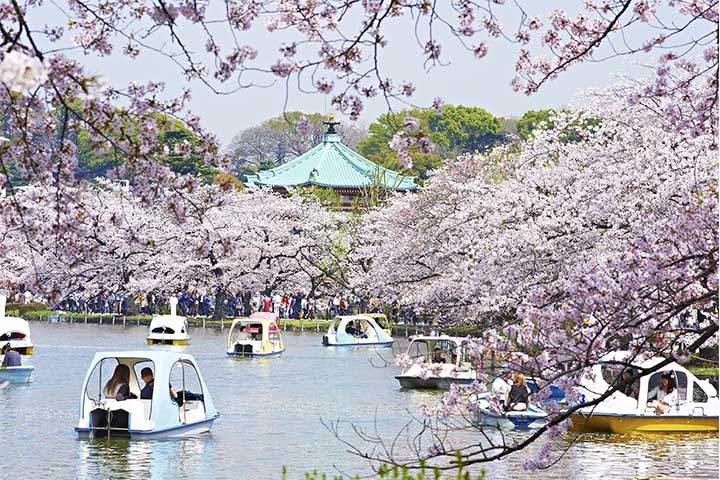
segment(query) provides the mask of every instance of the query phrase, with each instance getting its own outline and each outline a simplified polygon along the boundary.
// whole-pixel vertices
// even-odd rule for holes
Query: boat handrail
[[[700,406],[695,406],[692,411],[692,415],[696,415],[698,410],[700,411],[700,416],[705,416],[704,407]]]

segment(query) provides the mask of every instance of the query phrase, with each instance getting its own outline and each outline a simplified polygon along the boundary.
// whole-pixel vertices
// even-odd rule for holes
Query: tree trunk
[[[223,287],[217,287],[215,293],[215,307],[213,315],[213,320],[219,320],[225,317],[225,301],[227,297],[227,293]]]

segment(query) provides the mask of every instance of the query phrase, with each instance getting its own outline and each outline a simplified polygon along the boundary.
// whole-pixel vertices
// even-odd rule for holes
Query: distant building
[[[328,127],[321,143],[300,156],[287,163],[272,169],[261,171],[254,175],[246,175],[247,185],[271,186],[275,191],[285,191],[289,188],[314,186],[329,189],[342,196],[342,205],[345,209],[351,206],[353,199],[361,196],[371,189],[376,188],[387,191],[415,191],[418,187],[415,183],[415,177],[406,176],[392,170],[382,167],[367,159],[343,144],[335,129],[337,123],[331,113],[329,121],[324,122]]]

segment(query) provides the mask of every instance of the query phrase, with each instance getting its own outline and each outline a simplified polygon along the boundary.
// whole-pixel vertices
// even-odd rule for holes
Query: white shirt
[[[504,378],[500,376],[495,379],[492,383],[491,389],[493,394],[506,395],[511,391],[511,386]]]
[[[669,404],[676,404],[678,399],[677,394],[677,389],[672,390],[671,392],[666,394],[658,385],[650,391],[648,395],[648,399],[661,400]]]

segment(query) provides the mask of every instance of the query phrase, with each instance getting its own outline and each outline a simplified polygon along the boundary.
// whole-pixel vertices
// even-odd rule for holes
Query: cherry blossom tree
[[[644,0],[586,1],[573,12],[542,9],[498,0],[443,2],[380,0],[297,0],[224,2],[73,0],[62,6],[53,3],[4,0],[0,2],[0,111],[3,139],[0,145],[0,186],[7,186],[11,176],[18,182],[42,185],[54,202],[56,236],[65,245],[82,245],[83,237],[67,205],[78,205],[91,184],[76,177],[77,149],[72,139],[82,135],[96,153],[118,159],[109,175],[131,179],[134,191],[146,204],[166,209],[181,220],[189,207],[185,199],[200,188],[200,179],[176,174],[161,162],[172,154],[200,157],[208,167],[228,167],[212,135],[202,129],[200,119],[188,111],[189,88],[175,98],[164,91],[163,81],[118,86],[84,67],[84,56],[106,57],[120,55],[142,62],[154,54],[168,58],[188,82],[199,82],[217,93],[230,93],[277,80],[298,90],[332,95],[332,106],[355,120],[368,100],[381,96],[389,107],[410,102],[417,87],[408,79],[391,78],[383,69],[385,53],[396,47],[389,32],[410,27],[416,33],[418,58],[428,70],[445,65],[444,43],[457,42],[476,58],[485,57],[492,39],[514,42],[519,47],[513,88],[530,93],[578,63],[643,52],[661,54],[655,80],[642,91],[634,90],[633,101],[661,104],[674,129],[702,136],[714,123],[709,121],[717,100],[717,3],[712,0],[650,1]],[[174,152],[157,150],[158,112],[180,120],[199,141],[175,145]],[[433,147],[408,118],[391,144],[406,164],[410,157],[402,153],[416,143],[425,151]],[[662,98],[668,94],[693,104],[692,114],[680,110]],[[40,224],[17,226],[27,235],[40,238],[46,233]],[[272,39],[262,47],[277,51],[269,55],[255,43],[261,29]],[[630,35],[647,40],[635,46],[627,42]],[[441,110],[443,101],[436,99],[434,106]]]
[[[362,257],[372,259],[367,270],[356,277],[357,286],[434,311],[441,325],[476,324],[484,333],[476,343],[476,358],[495,352],[503,356],[512,368],[537,378],[543,395],[552,383],[562,388],[570,401],[578,401],[579,382],[599,357],[614,350],[629,350],[629,362],[650,353],[681,361],[718,336],[717,148],[715,135],[677,131],[676,120],[663,114],[671,107],[682,115],[692,115],[695,100],[682,97],[655,99],[649,104],[629,100],[628,92],[637,87],[623,85],[592,95],[584,111],[560,113],[553,120],[553,128],[537,130],[521,148],[501,147],[488,154],[461,157],[436,173],[429,186],[416,196],[400,196],[388,207],[370,214]],[[465,464],[490,461],[508,454],[545,435],[548,444],[528,467],[547,467],[557,458],[548,447],[567,426],[567,415],[591,402],[582,402],[562,412],[553,411],[548,426],[517,444],[490,442],[445,443],[439,429],[449,425],[423,423],[432,437],[432,449],[418,453],[421,460],[442,459],[450,467],[459,451]],[[455,388],[427,413],[442,417],[459,409],[471,413],[478,408],[462,388]],[[679,321],[680,314],[692,307],[711,320],[690,327]],[[357,454],[385,461],[398,461],[392,455],[372,454],[358,448]],[[469,391],[482,392],[484,376]],[[614,385],[596,403],[617,390]],[[570,129],[576,141],[566,142]],[[708,121],[717,124],[716,112]]]
[[[222,303],[229,293],[241,290],[262,291],[280,289],[301,290],[310,296],[326,276],[332,276],[337,262],[332,260],[333,248],[339,240],[337,232],[341,218],[310,199],[296,195],[284,197],[265,189],[258,189],[250,193],[236,192],[223,193],[214,188],[204,188],[193,196],[194,209],[188,211],[183,223],[175,227],[176,236],[173,241],[159,249],[145,270],[132,284],[134,290],[156,290],[168,293],[179,290],[195,289],[211,291],[215,296],[215,314],[220,315]]]

